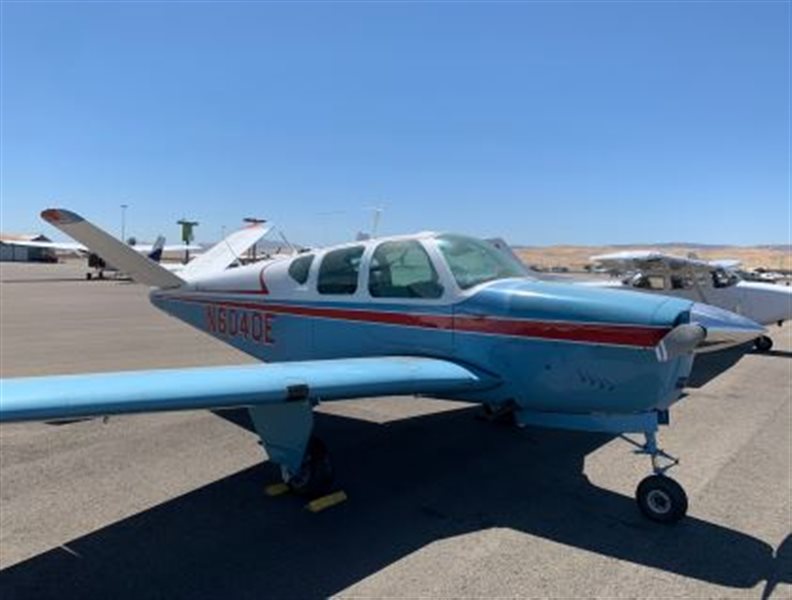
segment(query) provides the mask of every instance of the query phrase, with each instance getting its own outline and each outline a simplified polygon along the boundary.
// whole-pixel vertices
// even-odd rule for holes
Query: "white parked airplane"
[[[625,251],[616,253],[593,256],[591,260],[607,268],[630,274],[622,281],[593,282],[589,285],[612,287],[629,287],[636,290],[682,297],[709,304],[743,315],[763,325],[780,324],[792,318],[792,288],[782,285],[742,280],[735,271],[740,261],[711,261],[682,257],[651,251]],[[756,350],[767,351],[772,348],[772,339],[767,336],[761,336],[755,340]]]
[[[35,248],[44,248],[59,252],[68,253],[86,257],[89,269],[86,273],[86,279],[90,280],[95,276],[99,279],[103,279],[106,272],[116,272],[116,269],[96,254],[92,252],[84,245],[77,242],[56,242],[13,240],[13,245]],[[140,244],[130,245],[133,249],[142,254],[148,255],[153,260],[158,261],[162,252],[176,252],[188,250],[201,250],[203,247],[194,244],[164,245],[164,239],[161,235],[155,244]]]

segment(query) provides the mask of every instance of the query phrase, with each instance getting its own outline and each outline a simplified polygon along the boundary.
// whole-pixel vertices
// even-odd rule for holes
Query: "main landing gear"
[[[281,477],[293,492],[306,496],[319,496],[330,491],[334,478],[334,471],[328,450],[319,437],[311,435],[300,469],[294,472],[285,465],[281,465]]]
[[[641,444],[624,435],[620,437],[637,448],[636,453],[650,456],[654,474],[647,477],[640,482],[636,490],[636,499],[641,512],[649,519],[659,523],[674,524],[686,515],[688,504],[687,496],[681,485],[666,475],[666,471],[678,464],[678,460],[657,447],[656,435],[654,431],[645,433],[646,443]]]
[[[773,340],[768,336],[760,336],[754,340],[754,344],[755,348],[758,352],[766,352],[770,351],[773,345]]]

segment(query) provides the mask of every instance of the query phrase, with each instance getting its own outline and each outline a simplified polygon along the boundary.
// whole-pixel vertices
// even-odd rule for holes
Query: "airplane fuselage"
[[[624,414],[665,408],[678,399],[693,363],[690,353],[664,362],[657,359],[655,347],[675,326],[689,321],[693,301],[625,292],[614,292],[515,277],[495,280],[462,290],[437,247],[434,236],[418,238],[434,265],[441,293],[432,298],[383,298],[370,295],[371,260],[378,240],[357,244],[363,248],[353,294],[319,293],[317,280],[323,260],[333,249],[317,252],[304,282],[295,281],[288,272],[294,259],[250,265],[171,291],[153,290],[152,302],[164,311],[261,360],[272,362],[394,355],[414,355],[450,359],[491,377],[496,384],[487,390],[468,393],[466,399],[497,405],[511,402],[530,410],[572,413],[602,412]]]

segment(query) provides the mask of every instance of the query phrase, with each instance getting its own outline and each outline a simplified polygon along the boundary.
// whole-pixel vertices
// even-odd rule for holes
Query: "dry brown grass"
[[[564,266],[574,270],[581,270],[586,264],[590,264],[590,257],[595,255],[630,250],[654,250],[680,256],[687,256],[689,252],[694,252],[701,258],[706,260],[725,259],[739,259],[747,269],[763,267],[770,270],[783,269],[792,269],[792,256],[790,248],[726,246],[709,248],[701,248],[685,246],[665,246],[637,245],[632,247],[594,246],[558,246],[519,248],[514,249],[525,263],[543,267]]]

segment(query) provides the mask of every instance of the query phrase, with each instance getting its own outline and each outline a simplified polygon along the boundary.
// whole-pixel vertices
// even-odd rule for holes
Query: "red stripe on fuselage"
[[[671,329],[629,325],[598,324],[554,321],[549,322],[526,320],[518,320],[481,317],[457,316],[454,320],[454,330],[467,332],[569,341],[644,347],[654,347]]]
[[[180,301],[254,310],[262,310],[274,313],[319,318],[325,318],[361,322],[457,331],[459,332],[535,338],[564,341],[644,347],[654,347],[672,328],[619,324],[601,324],[557,321],[544,321],[461,315],[457,316],[422,313],[402,313],[361,309],[348,309],[256,302],[208,299],[189,296],[165,296],[164,298]]]

